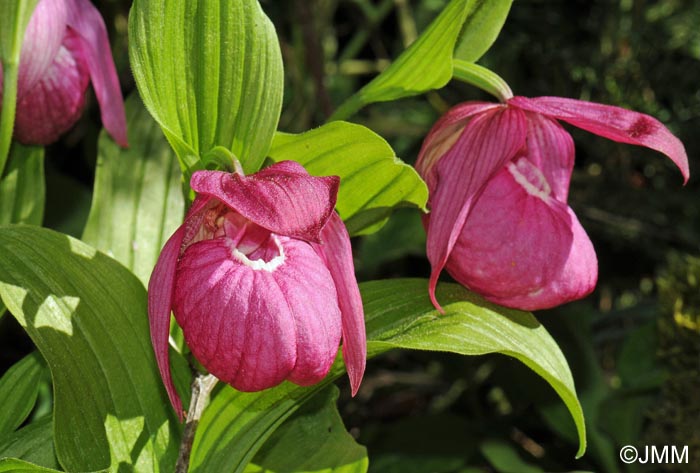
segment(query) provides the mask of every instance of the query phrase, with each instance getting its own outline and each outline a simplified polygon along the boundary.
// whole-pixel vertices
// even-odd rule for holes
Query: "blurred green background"
[[[574,460],[576,445],[573,426],[562,404],[547,385],[519,363],[499,356],[471,358],[427,353],[394,352],[370,363],[361,393],[354,400],[342,389],[341,410],[349,431],[369,448],[371,472],[426,473],[595,471],[599,472],[700,471],[700,258],[700,180],[695,175],[700,148],[700,4],[697,0],[516,0],[498,41],[480,62],[504,77],[518,96],[556,95],[618,105],[654,115],[682,139],[690,157],[691,181],[683,188],[680,173],[662,155],[636,147],[620,145],[571,128],[578,154],[569,201],[593,241],[601,264],[598,289],[585,300],[537,315],[560,344],[570,363],[587,418],[589,450],[582,460]],[[334,109],[398,55],[445,5],[447,0],[260,0],[279,31],[286,71],[286,90],[280,129],[294,133],[321,125]],[[47,204],[45,225],[79,237],[89,211],[100,113],[91,95],[87,112],[75,128],[47,150]],[[353,118],[386,138],[404,161],[414,162],[422,140],[434,121],[453,104],[468,100],[490,100],[483,92],[454,82],[442,90],[411,99],[369,106]],[[400,210],[380,232],[355,242],[357,272],[361,280],[402,276],[428,276],[424,247],[425,239],[417,210]],[[126,35],[129,0],[95,1],[105,17],[125,95],[135,88],[128,64]],[[624,465],[618,458],[619,447],[626,445],[689,445],[690,465]],[[0,364],[3,370],[33,348],[12,317],[0,318]],[[46,386],[35,418],[48,412],[50,389]]]

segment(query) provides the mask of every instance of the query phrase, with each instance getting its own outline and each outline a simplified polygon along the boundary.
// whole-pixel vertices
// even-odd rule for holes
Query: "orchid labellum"
[[[104,127],[121,147],[127,145],[126,121],[123,100],[104,22],[98,10],[87,0],[39,0],[27,27],[22,45],[20,60],[14,137],[23,144],[46,145],[53,142],[76,123],[84,108],[86,87],[91,81],[101,109],[101,115]]]
[[[285,380],[304,386],[317,383],[326,376],[335,358],[342,337],[343,353],[353,394],[357,392],[364,372],[366,349],[363,308],[354,272],[349,237],[344,225],[334,210],[339,182],[338,177],[312,177],[297,163],[284,161],[249,176],[215,171],[200,171],[193,174],[190,185],[198,194],[183,224],[166,243],[149,282],[149,315],[152,340],[161,374],[175,411],[182,413],[181,402],[172,382],[168,358],[168,343],[171,308],[194,356],[216,377],[242,391],[256,391],[275,386]]]
[[[439,307],[434,293],[439,275],[444,268],[460,283],[498,304],[526,310],[544,309],[584,297],[592,291],[597,281],[597,258],[590,240],[566,201],[574,162],[574,147],[572,138],[556,120],[561,120],[588,131],[615,141],[648,147],[665,154],[677,165],[686,182],[689,176],[687,156],[682,143],[654,117],[616,107],[557,97],[526,98],[515,96],[503,104],[470,102],[457,105],[438,121],[424,141],[416,166],[430,188],[430,214],[424,220],[427,231],[427,252],[432,269],[429,291],[434,304]]]

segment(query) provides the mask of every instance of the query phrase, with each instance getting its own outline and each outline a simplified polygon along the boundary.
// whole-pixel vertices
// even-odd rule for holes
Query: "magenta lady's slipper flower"
[[[101,111],[102,120],[105,128],[119,145],[127,146],[126,120],[123,100],[104,22],[98,10],[87,0],[40,0],[33,13],[26,30],[21,52],[19,73],[14,138],[25,144],[45,145],[52,142],[74,125],[80,116],[84,105],[87,86],[91,80]],[[2,88],[2,71],[0,67],[0,93]]]
[[[443,267],[460,283],[498,304],[528,310],[548,308],[583,297],[592,291],[597,281],[597,260],[592,244],[567,202],[569,184],[574,162],[574,148],[572,138],[556,120],[562,120],[583,129],[618,142],[640,145],[664,153],[679,167],[686,182],[689,175],[686,152],[681,142],[657,120],[649,116],[617,107],[570,99],[551,97],[528,98],[512,97],[503,104],[468,102],[454,107],[434,126],[424,142],[416,166],[431,191],[430,202],[431,214],[424,219],[427,232],[427,252],[432,268],[429,290],[432,301],[438,307],[434,290]]]
[[[314,384],[325,378],[336,355],[342,337],[343,353],[354,396],[358,389],[365,369],[366,341],[362,303],[354,273],[350,241],[344,225],[334,210],[339,182],[339,177],[312,177],[297,163],[285,161],[248,176],[215,171],[200,171],[193,174],[190,185],[198,194],[183,224],[166,243],[150,279],[148,300],[151,336],[161,374],[175,411],[182,413],[181,402],[172,382],[168,357],[168,344],[171,308],[195,357],[216,377],[242,391],[256,391],[272,387],[286,380],[302,385]]]

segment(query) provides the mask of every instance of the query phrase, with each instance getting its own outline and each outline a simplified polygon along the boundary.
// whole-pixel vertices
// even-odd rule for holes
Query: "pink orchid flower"
[[[498,304],[526,310],[545,309],[584,297],[593,290],[597,281],[597,258],[590,240],[567,202],[569,185],[574,163],[574,147],[572,137],[556,120],[560,120],[614,141],[648,147],[667,155],[680,169],[686,182],[689,176],[687,156],[683,145],[669,130],[653,117],[625,109],[577,100],[553,97],[526,98],[515,96],[503,104],[468,102],[456,106],[437,122],[425,140],[416,165],[429,187],[431,213],[424,220],[427,232],[427,253],[432,269],[429,292],[434,305],[440,308],[434,294],[438,278],[444,268],[460,283]]]
[[[151,336],[160,372],[173,407],[182,416],[181,402],[172,382],[168,354],[168,345],[171,308],[194,356],[216,377],[242,391],[257,391],[272,387],[286,380],[303,386],[315,384],[326,376],[334,360],[342,335],[344,356],[353,395],[357,392],[364,372],[366,356],[366,340],[362,302],[354,273],[350,240],[345,226],[334,210],[339,183],[339,177],[312,177],[296,162],[284,161],[249,176],[215,171],[198,171],[192,176],[190,185],[198,194],[182,225],[165,245],[149,281],[148,301]]]
[[[91,80],[101,110],[101,116],[105,128],[119,145],[127,147],[126,119],[123,100],[104,22],[98,10],[87,0],[40,0],[33,13],[25,33],[20,58],[14,138],[25,144],[46,145],[55,141],[76,123],[85,105],[85,92]],[[2,71],[0,66],[0,93],[2,88]]]

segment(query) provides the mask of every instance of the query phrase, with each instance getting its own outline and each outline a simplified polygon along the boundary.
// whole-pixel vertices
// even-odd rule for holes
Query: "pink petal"
[[[312,177],[297,163],[281,162],[252,175],[246,176],[216,171],[197,171],[193,175],[189,184],[196,192],[216,198],[251,221],[269,230],[274,233],[311,241],[318,240],[320,231],[333,211],[335,205],[339,183],[339,177]]]
[[[253,268],[232,257],[232,250],[225,238],[201,241],[188,247],[178,265],[173,310],[193,354],[214,375],[241,391],[256,391],[275,386],[288,378],[300,384],[310,384],[320,381],[327,373],[336,354],[340,336],[340,317],[333,282],[322,261],[307,243],[280,237],[286,261],[272,271]]]
[[[539,113],[562,120],[585,130],[618,142],[644,146],[660,152],[668,156],[679,168],[686,183],[689,177],[688,161],[684,145],[660,122],[651,116],[622,108],[573,99],[554,97],[540,97],[536,98],[514,97],[507,103],[529,111]]]
[[[584,297],[594,289],[597,278],[597,259],[591,243],[572,210],[552,195],[538,169],[524,157],[502,169],[490,182],[475,204],[464,226],[446,267],[448,271],[457,281],[498,304],[526,310],[545,309]]]
[[[18,99],[20,99],[37,84],[54,64],[54,60],[58,54],[66,34],[67,10],[64,0],[40,0],[37,5],[27,26],[22,44],[18,86]]]
[[[170,369],[169,358],[170,317],[177,263],[183,238],[185,234],[185,226],[183,225],[172,235],[163,248],[149,281],[148,290],[148,308],[151,339],[160,373],[168,394],[171,404],[182,421],[183,417],[182,403],[173,383]]]
[[[105,128],[118,144],[123,147],[127,146],[127,135],[126,118],[123,99],[115,65],[112,56],[109,40],[104,22],[99,12],[89,0],[64,0],[68,8],[68,26],[75,31],[80,39],[81,55],[87,63],[93,88],[100,106],[102,122]]]
[[[427,254],[431,264],[431,275],[429,289],[431,299],[436,308],[441,309],[435,297],[435,290],[439,275],[446,263],[475,201],[481,193],[488,182],[516,153],[525,144],[527,123],[524,113],[517,109],[502,107],[487,111],[473,117],[453,146],[442,157],[436,165],[437,179],[435,187],[430,189],[432,193],[430,199],[431,212],[427,234]]]
[[[492,109],[501,107],[499,103],[473,102],[466,102],[453,107],[436,122],[425,139],[416,162],[415,167],[431,189],[434,185],[436,177],[434,166],[439,158],[447,152],[459,137],[470,118],[479,113]]]
[[[355,277],[351,245],[348,232],[339,216],[334,212],[321,233],[322,242],[313,244],[315,250],[324,260],[333,278],[338,294],[338,300],[342,317],[343,346],[342,351],[351,386],[352,396],[357,393],[364,374],[366,363],[366,337],[363,307],[358,285]]]
[[[14,134],[17,140],[25,144],[44,145],[50,144],[74,125],[81,115],[84,105],[85,94],[88,84],[88,73],[86,64],[76,52],[80,48],[77,37],[71,32],[66,32],[63,44],[59,49],[51,65],[34,84],[32,89],[26,90],[18,97],[16,118]]]
[[[572,137],[559,123],[542,115],[534,113],[528,113],[527,150],[526,148],[527,157],[532,164],[540,170],[551,188],[553,196],[563,203],[567,202],[570,180],[574,165],[575,151]]]

